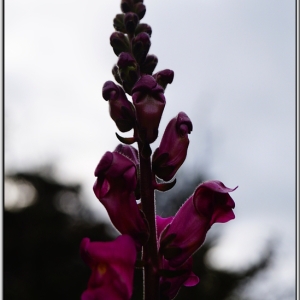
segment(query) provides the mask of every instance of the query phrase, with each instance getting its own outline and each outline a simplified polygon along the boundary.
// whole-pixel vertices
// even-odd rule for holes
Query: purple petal
[[[167,126],[163,135],[159,148],[156,149],[153,155],[153,170],[156,176],[166,181],[168,181],[172,179],[180,167],[183,163],[186,157],[189,144],[189,140],[188,135],[192,129],[192,124],[190,120],[186,114],[181,111],[177,116],[170,121]]]
[[[159,237],[162,232],[166,227],[167,225],[171,223],[174,218],[174,217],[171,216],[171,217],[164,218],[159,216],[159,215],[156,216],[157,232],[157,236]]]
[[[92,270],[92,273],[88,284],[88,288],[82,295],[82,300],[86,300],[93,299],[98,300],[100,296],[105,296],[105,299],[113,299],[111,300],[125,299],[129,300],[132,294],[133,286],[133,280],[134,268],[136,257],[135,241],[129,236],[123,235],[118,237],[114,241],[108,242],[92,242],[87,238],[83,239],[80,246],[80,252],[83,260],[89,265]]]
[[[169,260],[170,266],[177,267],[183,264],[204,242],[207,232],[215,222],[226,222],[234,218],[232,210],[234,207],[234,203],[228,192],[234,191],[236,189],[230,189],[224,186],[224,184],[218,181],[208,181],[198,186],[193,195],[184,203],[175,216],[170,225],[163,231],[160,244],[161,246],[160,253],[164,254],[165,258]]]
[[[133,147],[125,145],[127,146],[118,146],[114,152],[107,152],[100,161],[96,169],[97,180],[96,181],[93,188],[95,194],[100,201],[105,207],[114,226],[123,234],[128,234],[135,239],[138,248],[147,240],[148,234],[148,228],[136,202],[135,191],[137,185],[136,164],[135,164],[137,152]],[[125,156],[126,153],[129,157]]]

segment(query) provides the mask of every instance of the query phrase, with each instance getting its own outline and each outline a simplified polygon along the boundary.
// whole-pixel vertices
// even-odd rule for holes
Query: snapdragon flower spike
[[[93,188],[96,196],[105,207],[112,222],[116,229],[122,233],[130,235],[135,240],[138,250],[148,238],[148,226],[136,202],[135,192],[137,185],[137,179],[136,162],[137,156],[136,151],[133,147],[125,145],[119,145],[114,152],[106,152],[100,161],[95,171],[95,175],[97,178]]]
[[[214,223],[223,223],[231,220],[235,218],[233,211],[235,204],[233,200],[228,193],[234,191],[237,187],[233,189],[227,188],[221,181],[208,181],[199,185],[192,196],[184,203],[175,216],[173,220],[162,233],[160,240],[160,253],[168,260],[171,267],[178,267],[185,263],[189,258],[204,242],[207,232]]]
[[[161,263],[161,268],[160,272],[162,276],[161,275],[160,282],[160,291],[162,300],[166,299],[167,300],[174,299],[183,285],[187,287],[196,285],[199,281],[199,279],[192,271],[192,259],[191,257],[182,265],[180,267],[174,268],[170,266],[168,261],[162,257],[160,257]],[[161,234],[166,227],[171,223],[174,217],[163,218],[159,216],[156,216],[158,238],[160,239]]]
[[[165,98],[163,93],[164,91],[162,87],[158,85],[154,78],[150,75],[143,75],[137,82],[134,86],[132,90],[132,98],[136,111],[136,115],[137,121],[139,128],[139,136],[142,141],[148,143],[153,143],[156,139],[158,135],[158,129],[162,114],[166,103]]]
[[[97,300],[101,299],[118,300],[128,300],[132,297],[133,285],[134,267],[137,254],[134,241],[129,235],[121,235],[113,241],[107,242],[92,242],[87,238],[83,239],[80,246],[80,253],[83,260],[91,269],[92,273],[89,280],[87,290],[84,291],[81,297],[81,300]]]
[[[189,140],[188,135],[192,130],[192,123],[189,118],[184,112],[180,112],[177,116],[170,121],[167,126],[164,133],[159,147],[155,151],[153,155],[152,165],[154,174],[158,177],[166,181],[168,181],[172,179],[184,161],[186,157],[189,144]]]
[[[117,85],[111,81],[107,81],[104,85],[102,90],[102,94],[104,99],[109,102],[109,110],[111,118],[114,120],[118,128],[122,132],[126,132],[130,130],[134,127],[135,123],[135,117],[134,108],[131,102],[129,102],[122,87]]]

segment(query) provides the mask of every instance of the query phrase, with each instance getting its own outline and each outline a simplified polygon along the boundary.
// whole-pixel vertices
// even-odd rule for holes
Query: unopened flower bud
[[[132,0],[122,0],[121,3],[121,9],[123,13],[125,13],[129,12],[133,10],[133,5]]]
[[[113,25],[116,31],[117,31],[121,32],[126,33],[126,29],[124,23],[124,14],[117,14],[113,21]]]
[[[135,119],[134,114],[134,109],[131,104],[128,100],[123,89],[112,81],[108,81],[104,84],[102,92],[103,98],[109,102],[109,108],[111,117],[115,122],[118,128],[122,132],[127,132],[133,128]]]
[[[144,62],[142,63],[141,68],[141,73],[152,75],[153,72],[158,62],[158,58],[154,55],[147,55]]]
[[[142,32],[132,39],[132,52],[137,62],[140,64],[144,61],[147,55],[150,48],[151,44],[150,38],[148,34],[144,32]]]
[[[131,94],[131,90],[134,85],[138,79],[139,77],[139,67],[137,63],[133,57],[128,53],[126,52],[122,52],[119,56],[119,61],[118,59],[117,65],[119,69],[119,74],[122,81],[122,84],[125,90],[128,94]]]
[[[163,88],[159,86],[153,77],[149,75],[144,75],[139,79],[135,85],[132,90],[132,97],[136,112],[137,121],[139,125],[139,136],[141,140],[149,144],[155,141],[158,135],[158,129],[161,118],[165,105],[165,98],[163,92]]]
[[[165,89],[167,85],[167,84],[171,84],[174,78],[174,73],[173,71],[169,69],[165,69],[165,70],[160,71],[155,74],[153,74],[153,76],[159,85],[160,85]]]
[[[183,163],[186,157],[189,144],[189,140],[188,135],[192,130],[192,124],[188,116],[184,112],[180,112],[177,116],[170,121],[166,128],[161,141],[159,148],[156,149],[153,155],[152,165],[154,174],[158,177],[166,181],[168,181],[172,179],[180,167]]]
[[[152,29],[148,24],[144,23],[139,23],[141,24],[138,24],[135,31],[135,35],[137,35],[142,32],[146,32],[149,36],[150,38],[152,34]]]
[[[124,21],[125,26],[127,33],[131,34],[134,33],[135,29],[139,22],[139,18],[138,17],[135,13],[129,12],[125,14]]]
[[[122,52],[128,52],[129,50],[129,41],[128,39],[123,33],[119,32],[114,32],[110,37],[110,43],[113,48],[114,52],[117,56]]]
[[[136,4],[134,10],[134,11],[138,16],[140,20],[143,18],[146,12],[146,8],[144,4],[140,2]]]

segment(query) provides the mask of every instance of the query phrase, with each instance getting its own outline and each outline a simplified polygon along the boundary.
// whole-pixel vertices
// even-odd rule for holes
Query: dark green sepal
[[[117,14],[113,21],[113,25],[116,31],[123,32],[121,33],[126,33],[126,29],[124,23],[124,14]]]

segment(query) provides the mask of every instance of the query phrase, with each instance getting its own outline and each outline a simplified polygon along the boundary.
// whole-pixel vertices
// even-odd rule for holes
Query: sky
[[[152,150],[158,147],[165,125],[182,110],[189,116],[193,123],[188,154],[184,167],[194,172],[205,173],[212,179],[220,180],[228,187],[240,186],[231,194],[236,204],[235,213],[236,219],[223,226],[216,225],[214,231],[222,230],[220,245],[211,254],[213,262],[223,268],[239,268],[256,259],[268,239],[275,237],[280,243],[277,260],[273,271],[263,280],[264,284],[256,285],[257,294],[263,295],[272,289],[278,296],[283,290],[276,290],[279,284],[287,288],[293,288],[295,273],[295,25],[295,1],[263,0],[192,0],[188,1],[154,0],[144,0],[147,10],[142,22],[152,26],[151,47],[149,53],[157,56],[159,61],[155,71],[169,68],[175,72],[174,82],[167,87],[165,94],[167,102],[159,129],[159,138],[153,145]],[[83,191],[88,201],[87,205],[102,219],[107,219],[104,211],[92,191],[94,180],[93,172],[103,154],[114,149],[118,143],[115,134],[117,128],[109,116],[107,102],[102,99],[102,87],[105,81],[112,80],[111,70],[117,59],[109,43],[109,38],[114,29],[111,22],[120,9],[120,0],[91,0],[85,1],[71,0],[11,0],[5,2],[5,166],[7,172],[32,169],[52,164],[55,176],[66,182],[79,182],[83,184]],[[294,297],[284,296],[288,300]]]

